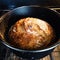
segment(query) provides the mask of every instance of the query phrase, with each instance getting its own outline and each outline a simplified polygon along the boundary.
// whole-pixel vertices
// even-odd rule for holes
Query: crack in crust
[[[54,33],[52,27],[46,22],[40,19],[35,18],[31,18],[29,17],[27,18],[21,19],[14,24],[10,29],[8,34],[11,40],[11,44],[14,45],[14,46],[19,48],[32,50],[33,49],[39,49],[44,46],[45,48],[47,46],[54,37]]]

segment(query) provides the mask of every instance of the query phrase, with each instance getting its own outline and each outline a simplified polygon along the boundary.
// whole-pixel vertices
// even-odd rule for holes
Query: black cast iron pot
[[[0,41],[3,45],[4,43],[4,47],[5,45],[6,47],[11,49],[9,50],[11,50],[17,55],[23,58],[32,59],[39,59],[45,56],[46,56],[52,52],[54,48],[60,44],[59,40],[60,36],[60,14],[57,12],[53,10],[46,8],[34,6],[21,6],[23,7],[19,7],[7,13],[0,18],[0,39],[1,39]],[[26,18],[24,17],[33,17],[42,19],[48,22],[54,29],[56,34],[56,38],[50,43],[48,47],[40,50],[24,50],[16,48],[12,46],[8,43],[10,39],[8,39],[8,34],[7,36],[9,28],[18,20],[22,18]]]

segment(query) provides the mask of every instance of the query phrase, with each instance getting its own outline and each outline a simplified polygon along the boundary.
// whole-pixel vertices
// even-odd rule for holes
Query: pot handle
[[[49,8],[55,10],[60,10],[60,8]]]
[[[0,39],[4,39],[4,35],[7,25],[8,21],[6,20],[10,18],[5,17],[8,15],[9,17],[9,13],[10,12],[6,13],[2,16],[0,18]]]
[[[60,38],[56,44],[58,45],[56,46],[60,45]]]
[[[57,11],[60,10],[60,8],[48,8],[58,13],[59,15],[60,13]]]

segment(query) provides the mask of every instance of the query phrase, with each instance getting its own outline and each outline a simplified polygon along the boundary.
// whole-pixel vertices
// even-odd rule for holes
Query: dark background
[[[42,6],[46,7],[44,6],[56,7],[60,7],[60,0],[0,0],[0,9],[11,9],[21,6],[22,6],[26,5],[24,6],[29,5],[38,5]]]

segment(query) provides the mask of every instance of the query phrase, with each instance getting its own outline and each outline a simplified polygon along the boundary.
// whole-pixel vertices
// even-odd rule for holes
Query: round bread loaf
[[[50,26],[47,22],[37,18],[34,18],[30,17],[32,18],[29,17],[27,18],[19,19],[21,20],[17,21],[13,26],[12,25],[8,33],[10,40],[12,45],[19,48],[24,49],[32,50],[37,49],[41,49],[42,47],[46,47],[51,41],[52,39],[53,41],[54,36],[54,32],[52,26],[51,28],[51,24]]]

